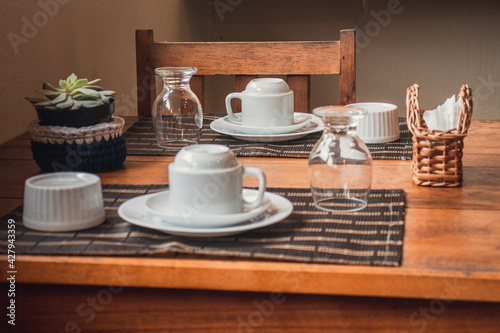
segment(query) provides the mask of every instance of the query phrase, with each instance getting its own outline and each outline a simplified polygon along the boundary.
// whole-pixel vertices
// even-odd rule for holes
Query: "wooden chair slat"
[[[289,86],[294,92],[294,108],[295,112],[300,112],[309,113],[311,112],[310,107],[310,75],[288,75],[287,80]]]
[[[189,66],[198,68],[198,73],[191,81],[191,86],[204,107],[204,75],[235,75],[235,91],[243,91],[249,81],[261,75],[287,76],[289,84],[295,94],[295,111],[300,112],[310,112],[310,75],[339,75],[340,95],[339,104],[346,104],[355,102],[355,30],[341,30],[339,41],[272,42],[204,42],[186,43],[154,42],[152,30],[137,30],[136,37],[138,103],[138,112],[140,116],[149,115],[156,96],[156,90],[154,76],[154,69],[158,67],[170,66],[174,67]],[[240,101],[236,101],[236,111],[241,111]]]
[[[205,99],[204,95],[205,91],[204,86],[204,76],[198,75],[196,75],[191,78],[190,83],[191,90],[196,94],[199,100],[204,111],[205,111],[204,106],[205,108]]]
[[[340,89],[339,104],[344,105],[356,102],[355,90],[356,92],[356,67],[355,65],[356,61],[355,38],[355,30],[341,30],[340,35],[340,54],[342,55],[340,58],[340,70],[339,87]]]
[[[154,68],[150,64],[150,47],[153,42],[154,38],[152,30],[136,30],[136,60],[137,82],[137,92],[138,114],[140,116],[146,116],[150,114],[156,95],[156,85],[154,75]]]
[[[269,75],[310,74],[340,74],[339,49],[339,41],[332,42],[219,42],[197,43],[159,43],[155,42],[151,44],[151,62],[154,67],[168,66],[189,66],[198,68],[198,74],[203,75]]]

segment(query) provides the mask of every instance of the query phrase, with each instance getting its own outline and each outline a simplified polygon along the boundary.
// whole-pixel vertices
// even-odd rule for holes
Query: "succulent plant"
[[[100,79],[93,80],[89,82],[88,79],[80,79],[73,73],[65,80],[59,80],[59,87],[55,87],[48,83],[43,83],[43,89],[37,91],[40,95],[44,95],[49,99],[46,100],[27,98],[35,107],[41,107],[52,110],[63,109],[77,110],[81,108],[90,108],[110,103],[110,99],[112,99],[116,93],[114,91],[106,90],[96,85],[94,85],[102,80]]]

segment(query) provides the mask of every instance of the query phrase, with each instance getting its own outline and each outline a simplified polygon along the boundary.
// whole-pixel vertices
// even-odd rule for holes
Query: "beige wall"
[[[224,40],[327,40],[338,39],[339,29],[358,27],[357,93],[358,101],[383,101],[398,104],[403,115],[405,107],[405,88],[416,82],[421,85],[421,101],[424,108],[434,107],[456,92],[461,83],[468,83],[475,91],[474,119],[500,119],[500,1],[417,0],[401,0],[398,6],[396,0],[333,0],[296,1],[274,0],[217,0],[228,5],[223,13],[212,6],[214,0],[71,0],[60,0],[58,11],[53,17],[48,15],[40,28],[19,45],[17,54],[7,36],[12,32],[22,37],[23,17],[32,23],[34,16],[43,19],[42,8],[37,1],[20,0],[12,1],[0,0],[2,15],[0,22],[0,143],[24,132],[29,121],[36,118],[36,113],[24,97],[37,95],[33,92],[45,81],[53,83],[73,72],[82,77],[103,79],[102,86],[118,91],[117,114],[136,114],[134,90],[135,86],[135,65],[134,30],[140,28],[153,28],[157,40],[181,41]],[[337,103],[338,85],[334,77],[317,77],[312,80],[312,106]],[[233,89],[229,78],[215,78],[207,81],[207,111],[223,111],[223,97]],[[386,15],[382,26],[369,11],[387,10],[388,4],[394,5],[389,19]],[[46,3],[53,3],[57,0],[42,0]]]
[[[13,1],[1,0],[0,4],[2,9],[2,18],[0,22],[0,143],[5,141],[25,131],[28,123],[37,117],[30,103],[24,100],[25,96],[37,96],[35,90],[41,88],[42,82],[58,83],[59,78],[64,78],[74,71],[79,77],[102,78],[102,86],[118,92],[117,114],[136,114],[135,95],[135,29],[153,28],[158,39],[176,41],[188,41],[197,36],[197,32],[192,31],[192,15],[187,15],[183,0],[144,0],[140,1],[120,0],[60,0],[58,11],[43,22],[43,10],[38,1],[19,0]],[[18,46],[17,54],[7,36],[11,32],[23,37],[24,18],[33,23],[33,17],[40,18],[41,27]],[[59,3],[54,0],[42,0],[43,3]]]
[[[406,87],[418,82],[421,88],[421,106],[427,109],[436,107],[458,91],[462,83],[467,83],[473,88],[475,106],[473,119],[500,119],[500,1],[494,0],[467,1],[461,0],[364,0],[342,1],[316,0],[312,1],[262,0],[233,0],[237,5],[219,15],[213,10],[213,40],[235,41],[240,40],[337,40],[341,29],[356,27],[358,37],[357,74],[357,100],[390,102],[398,105],[401,115],[405,114]],[[312,107],[338,102],[338,79],[319,77],[312,80]],[[378,22],[371,11],[380,17],[382,13],[391,13],[378,19],[383,23]],[[222,96],[217,96],[215,103],[220,103]],[[218,108],[223,108],[222,104],[218,104]],[[231,1],[222,0],[225,4]]]

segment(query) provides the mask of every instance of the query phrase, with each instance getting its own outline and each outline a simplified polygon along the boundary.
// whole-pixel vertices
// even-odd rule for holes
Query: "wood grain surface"
[[[155,67],[160,67],[167,63],[171,66],[188,66],[198,68],[198,75],[242,75],[317,74],[340,74],[339,47],[339,41],[325,42],[320,42],[233,42],[215,43],[211,42],[199,43],[163,43],[155,42],[151,44],[151,64]]]
[[[312,111],[310,108],[310,75],[288,75],[287,82],[290,88],[294,93],[294,111],[296,112],[311,113]]]
[[[360,266],[326,265],[241,260],[236,258],[213,258],[182,256],[152,257],[86,257],[17,255],[17,282],[20,287],[20,312],[26,320],[23,332],[63,332],[65,323],[72,319],[88,332],[107,331],[133,332],[148,331],[209,331],[218,332],[245,331],[235,319],[253,311],[253,301],[262,302],[273,292],[285,292],[288,300],[259,325],[246,328],[247,332],[321,331],[350,332],[417,332],[422,329],[432,332],[497,332],[499,323],[500,281],[500,147],[500,121],[473,121],[465,145],[463,187],[454,189],[417,187],[411,181],[410,161],[374,161],[373,188],[403,188],[406,192],[406,226],[402,266],[397,268]],[[0,146],[0,209],[2,215],[22,202],[24,179],[41,172],[31,158],[28,135],[24,135]],[[128,156],[123,168],[99,174],[104,184],[168,184],[167,168],[173,157]],[[306,159],[280,158],[240,158],[244,165],[260,167],[266,172],[269,187],[308,187]],[[124,290],[88,324],[75,311],[76,306],[117,279],[117,272],[123,279]],[[424,319],[420,308],[439,313]],[[257,181],[247,178],[245,185],[254,186]],[[5,282],[6,274],[3,265],[0,279]],[[128,118],[128,126],[137,118]]]
[[[155,75],[154,71],[155,67],[150,67],[150,59],[151,55],[150,50],[150,45],[154,39],[154,35],[152,30],[136,30],[136,57],[137,93],[138,115],[143,116],[150,114],[156,95],[156,90]]]
[[[356,59],[355,42],[356,42],[355,35],[355,30],[342,30],[340,36],[340,73],[339,88],[340,86],[339,104],[344,105],[356,102]]]
[[[145,288],[122,288],[119,281],[115,280],[109,286],[99,287],[73,286],[56,286],[20,285],[18,293],[18,316],[16,330],[2,331],[28,333],[51,332],[143,332],[207,332],[220,333],[235,332],[242,333],[259,332],[299,333],[308,332],[363,333],[383,332],[406,333],[428,332],[479,333],[496,333],[500,324],[500,304],[479,303],[433,300],[421,300],[331,296],[270,293],[253,293]]]

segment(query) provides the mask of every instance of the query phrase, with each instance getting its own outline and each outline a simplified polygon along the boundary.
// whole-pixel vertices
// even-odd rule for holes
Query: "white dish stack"
[[[355,103],[347,105],[364,109],[368,111],[366,116],[361,120],[357,128],[357,132],[360,139],[369,144],[392,142],[400,139],[399,120],[397,106],[392,104],[384,103],[368,102],[366,103]]]

